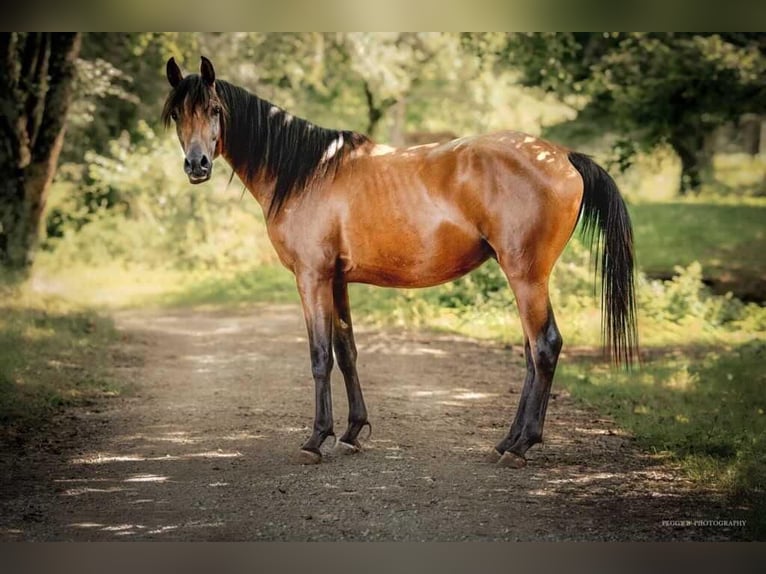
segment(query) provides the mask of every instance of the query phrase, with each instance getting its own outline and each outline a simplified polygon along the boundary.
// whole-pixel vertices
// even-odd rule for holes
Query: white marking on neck
[[[274,116],[281,112],[282,110],[279,108],[275,106],[272,106],[269,110],[268,114],[270,115],[268,116]]]
[[[292,114],[286,113],[285,112],[285,116],[283,120],[284,125],[288,125],[292,122],[293,118]]]
[[[322,162],[328,161],[338,153],[344,144],[344,139],[342,134],[339,134],[338,138],[332,141],[326,150],[322,158]]]

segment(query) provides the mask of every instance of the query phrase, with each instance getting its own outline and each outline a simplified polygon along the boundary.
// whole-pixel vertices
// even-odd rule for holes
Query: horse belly
[[[443,222],[429,233],[425,233],[421,230],[397,230],[380,228],[378,233],[366,233],[364,239],[350,243],[355,246],[341,257],[348,281],[390,287],[413,288],[434,286],[457,278],[478,267],[492,255],[492,250],[477,232],[450,222]]]

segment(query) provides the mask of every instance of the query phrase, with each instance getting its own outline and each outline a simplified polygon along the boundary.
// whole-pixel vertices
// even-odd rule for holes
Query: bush
[[[118,261],[124,264],[164,269],[223,269],[272,261],[274,256],[267,239],[260,209],[251,197],[228,190],[222,194],[227,178],[221,161],[213,181],[205,185],[191,186],[184,177],[179,159],[178,143],[170,138],[159,139],[145,124],[137,141],[131,141],[127,134],[111,143],[108,155],[85,154],[85,165],[63,165],[59,180],[54,187],[46,224],[48,234],[44,247],[53,265],[66,266],[73,264],[99,265]]]

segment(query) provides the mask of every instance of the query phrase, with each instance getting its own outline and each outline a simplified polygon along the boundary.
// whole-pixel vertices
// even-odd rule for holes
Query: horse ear
[[[201,56],[201,63],[200,68],[201,76],[203,80],[208,86],[212,86],[215,81],[215,73],[213,65],[210,60],[203,56]]]
[[[179,67],[172,56],[168,61],[166,67],[166,72],[167,78],[171,87],[176,88],[183,78],[183,75]]]

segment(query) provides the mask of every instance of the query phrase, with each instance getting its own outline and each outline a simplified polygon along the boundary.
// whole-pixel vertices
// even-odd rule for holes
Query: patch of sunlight
[[[180,358],[184,360],[188,360],[204,364],[213,364],[222,362],[226,359],[215,355],[204,355],[200,354],[198,355],[187,355]]]
[[[410,344],[379,343],[366,346],[359,346],[359,350],[363,353],[389,355],[418,356],[434,356],[441,357],[449,355],[446,351],[440,349],[436,349],[423,346],[418,347],[414,347]]]
[[[142,440],[149,441],[155,441],[168,442],[176,444],[192,444],[197,442],[201,439],[190,437],[188,431],[169,431],[161,434],[151,436],[144,434],[129,435],[122,437],[122,441],[138,441]]]
[[[142,525],[124,524],[119,525],[107,526],[101,529],[104,531],[115,532],[123,532],[135,529],[145,529],[146,527]]]
[[[191,528],[201,528],[220,527],[224,525],[223,521],[210,522],[192,521],[184,526]]]
[[[218,487],[229,486],[229,483],[225,482],[217,481],[218,482],[209,483],[208,486],[213,487]]]
[[[257,435],[242,431],[243,432],[238,432],[227,435],[221,437],[221,440],[257,440],[266,439],[266,435],[258,434]]]
[[[106,455],[99,454],[88,457],[77,458],[71,460],[69,464],[103,464],[113,462],[139,462],[153,459],[138,455]]]
[[[644,415],[649,413],[649,408],[645,405],[636,405],[633,410],[634,415],[635,414],[640,414]]]
[[[548,482],[552,484],[586,484],[595,481],[602,480],[606,480],[619,477],[617,476],[621,476],[615,473],[608,473],[596,473],[580,477],[574,478],[551,479]]]
[[[697,375],[689,372],[688,366],[684,365],[684,367],[672,374],[664,384],[665,387],[678,390],[686,390],[695,386],[699,380]]]
[[[229,334],[238,333],[243,330],[241,323],[238,320],[228,325],[220,327],[215,329],[211,331],[211,334]]]
[[[85,529],[90,528],[100,528],[104,526],[104,525],[100,523],[88,522],[83,522],[81,523],[72,523],[67,526],[75,528],[81,528]]]
[[[178,455],[151,456],[133,455],[107,455],[99,454],[92,456],[72,459],[69,464],[103,464],[115,462],[132,462],[155,461],[172,461],[191,458],[229,458],[242,457],[241,453],[237,451],[231,452],[219,451],[208,451]]]
[[[419,390],[411,392],[411,396],[416,397],[429,397],[437,395],[443,395],[448,393],[448,391],[440,390]]]
[[[125,491],[126,489],[122,487],[96,488],[83,487],[65,490],[62,494],[62,496],[77,496],[85,494],[98,493],[112,493]]]
[[[438,404],[446,406],[461,407],[465,407],[465,404],[460,402],[454,401],[440,401],[436,404]]]
[[[23,329],[22,338],[28,342],[39,342],[50,338],[55,335],[55,330],[49,327],[47,328],[40,327],[33,325],[28,325]]]
[[[480,399],[494,397],[498,395],[492,393],[470,392],[463,392],[452,396],[454,399],[463,400],[476,400]]]
[[[162,534],[162,533],[178,529],[178,525],[166,525],[168,526],[164,526],[147,531],[148,534]]]
[[[196,363],[200,363],[204,365],[217,365],[235,363],[245,361],[262,361],[269,358],[265,355],[255,352],[249,352],[247,353],[240,353],[227,355],[213,354],[201,354],[187,355],[180,357],[183,360],[190,361]]]
[[[602,436],[604,435],[609,436],[628,436],[627,434],[618,430],[608,429],[586,428],[579,427],[575,427],[575,431],[581,434],[593,435]]]
[[[74,479],[54,479],[54,482],[59,483],[68,483],[87,482],[85,483],[92,482],[109,482],[111,479],[101,478],[76,478]]]
[[[294,427],[288,426],[286,427],[282,427],[280,430],[287,432],[304,432],[311,429],[308,428],[310,427],[303,426],[305,427]]]
[[[688,416],[681,414],[676,414],[674,418],[675,418],[675,421],[680,423],[687,424],[690,422]]]
[[[139,474],[126,479],[122,482],[163,482],[167,481],[171,477],[151,474]]]
[[[220,451],[207,451],[205,452],[182,455],[182,458],[234,458],[243,456],[240,452],[225,452],[218,450]]]
[[[528,491],[528,494],[534,496],[550,496],[551,494],[550,492],[540,489],[536,489]]]

